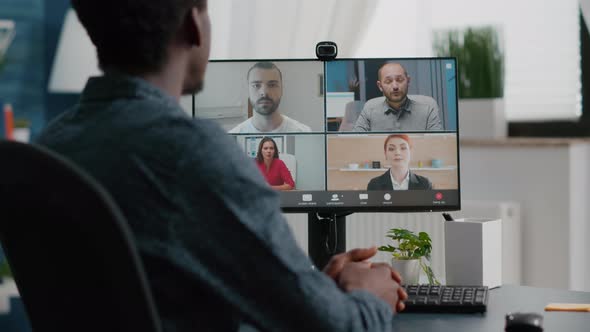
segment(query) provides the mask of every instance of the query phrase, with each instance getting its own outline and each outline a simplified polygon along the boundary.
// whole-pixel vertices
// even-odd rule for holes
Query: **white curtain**
[[[339,47],[339,57],[353,57],[356,53],[377,7],[378,0],[217,0],[208,2],[213,28],[212,59],[266,59],[289,58],[315,58],[315,46],[318,41],[327,40],[336,42]]]
[[[431,56],[431,17],[433,0],[379,0],[372,16],[369,20],[369,24],[361,39],[361,43],[355,54],[356,57],[373,58]]]
[[[244,59],[315,58],[315,44],[323,40],[335,41],[339,47],[339,57],[351,57],[355,56],[380,0],[211,0],[208,5],[212,23],[212,59]],[[49,81],[49,91],[59,93],[80,91],[89,76],[99,74],[96,58],[95,49],[73,11],[69,10],[65,19]]]

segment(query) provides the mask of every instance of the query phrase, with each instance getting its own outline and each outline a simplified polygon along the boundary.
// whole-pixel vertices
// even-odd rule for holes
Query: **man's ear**
[[[380,91],[383,92],[383,89],[380,81],[377,81],[376,83]]]
[[[411,77],[409,76],[407,76],[407,85],[409,85],[411,81]]]
[[[200,47],[203,43],[203,26],[202,15],[197,7],[192,7],[187,13],[185,17],[184,25],[184,29],[186,34],[186,40],[190,45]]]

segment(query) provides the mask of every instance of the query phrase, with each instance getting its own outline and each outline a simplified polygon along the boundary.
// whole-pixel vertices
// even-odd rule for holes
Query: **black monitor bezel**
[[[460,130],[458,98],[458,83],[456,78],[455,83],[456,98],[455,99],[457,128],[454,132],[457,136],[456,142],[457,146],[457,180],[458,184],[457,193],[457,205],[442,205],[438,206],[434,205],[420,206],[397,206],[393,205],[389,206],[321,206],[307,207],[281,206],[281,210],[285,213],[305,213],[348,214],[359,212],[406,213],[407,212],[433,212],[456,211],[461,210],[461,195]],[[454,60],[454,65],[455,77],[458,77],[458,69],[456,57],[386,57],[364,58],[337,58],[333,61],[361,61],[365,60],[378,61],[392,61],[399,60],[403,61],[412,60]],[[276,62],[321,62],[324,66],[324,73],[325,75],[326,62],[315,58],[295,58],[281,59],[242,58],[238,59],[211,59],[208,61],[212,63],[235,62],[259,62],[263,61]],[[192,96],[192,116],[196,118],[196,110],[195,93]],[[316,134],[326,137],[331,133],[324,128],[324,132]],[[326,118],[326,99],[324,96],[324,118]],[[422,131],[409,131],[403,133],[427,133]],[[316,191],[308,191],[311,192],[328,192],[328,190]],[[324,79],[324,91],[326,91],[326,82]],[[305,193],[304,190],[299,193]]]

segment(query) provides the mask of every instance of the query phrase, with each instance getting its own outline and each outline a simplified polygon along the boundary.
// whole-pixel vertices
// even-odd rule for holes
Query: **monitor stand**
[[[332,256],[346,251],[346,228],[345,217],[351,213],[344,213],[340,214],[332,213],[308,213],[308,253],[314,265],[319,269],[323,269]]]

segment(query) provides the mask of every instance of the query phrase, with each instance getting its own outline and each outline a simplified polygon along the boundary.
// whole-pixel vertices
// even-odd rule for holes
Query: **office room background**
[[[215,59],[298,58],[315,58],[314,45],[319,40],[332,40],[339,44],[339,57],[427,57],[436,55],[432,48],[433,32],[448,29],[487,25],[497,27],[505,59],[505,73],[503,101],[508,137],[463,138],[461,142],[461,185],[464,210],[455,215],[500,218],[511,223],[514,234],[505,237],[502,247],[515,249],[510,254],[506,253],[505,281],[525,285],[590,291],[590,208],[587,203],[590,196],[590,124],[587,103],[588,97],[589,36],[586,22],[590,22],[590,0],[539,1],[531,0],[516,1],[422,0],[415,1],[387,0],[275,1],[269,0],[217,0],[210,2],[211,18],[215,25],[211,57]],[[79,68],[55,68],[60,62],[56,57],[69,7],[68,0],[0,0],[0,19],[14,20],[17,33],[0,70],[0,102],[12,104],[16,117],[30,120],[32,136],[37,135],[45,123],[76,102],[82,86],[72,87],[61,82],[83,82],[88,75],[97,72],[95,60],[80,57]],[[385,243],[385,230],[399,226],[433,233],[433,267],[439,275],[444,275],[444,247],[439,214],[390,214],[356,213],[347,218],[347,246],[352,247]],[[307,215],[289,214],[287,218],[303,249],[307,248]],[[87,41],[74,42],[76,51],[64,49],[64,53],[92,54]],[[377,260],[387,260],[386,256],[379,254]]]

